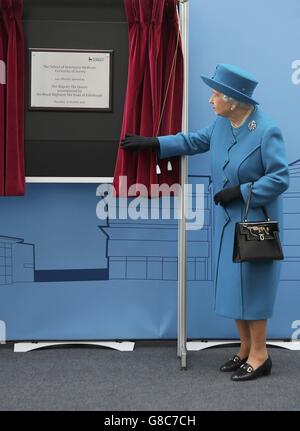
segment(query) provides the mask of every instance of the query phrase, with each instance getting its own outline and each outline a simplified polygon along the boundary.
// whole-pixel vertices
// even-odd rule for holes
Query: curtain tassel
[[[167,167],[167,171],[169,171],[169,172],[173,170],[172,165],[170,161],[168,161]],[[157,162],[156,167],[156,174],[159,175],[161,174],[161,170],[159,165]]]

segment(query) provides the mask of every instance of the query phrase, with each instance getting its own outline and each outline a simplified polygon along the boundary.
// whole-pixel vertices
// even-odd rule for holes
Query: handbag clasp
[[[250,226],[249,229],[250,233],[254,236],[260,235],[259,236],[260,240],[264,240],[266,235],[268,236],[270,233],[270,231],[268,227],[266,226]]]

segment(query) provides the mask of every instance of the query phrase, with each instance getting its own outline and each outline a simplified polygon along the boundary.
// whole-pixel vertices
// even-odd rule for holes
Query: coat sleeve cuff
[[[158,139],[159,143],[158,156],[161,160],[162,159],[169,157],[173,157],[175,154],[172,153],[172,147],[170,144],[170,140],[171,142],[170,136],[159,136]]]

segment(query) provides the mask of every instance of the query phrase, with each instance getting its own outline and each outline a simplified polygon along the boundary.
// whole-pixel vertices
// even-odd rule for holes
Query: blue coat
[[[160,159],[184,154],[191,155],[211,150],[212,185],[214,194],[224,188],[240,185],[243,200],[237,200],[224,207],[219,205],[214,207],[213,228],[213,246],[215,309],[217,314],[231,318],[245,320],[257,320],[270,318],[272,314],[280,273],[281,262],[277,261],[248,263],[233,263],[232,258],[235,223],[241,221],[250,185],[253,181],[253,195],[251,201],[248,220],[262,220],[264,217],[261,206],[265,206],[271,219],[279,221],[282,234],[282,199],[281,195],[289,186],[289,175],[284,142],[280,130],[269,117],[257,107],[240,128],[233,129],[228,118],[218,116],[214,122],[207,127],[195,132],[159,137],[160,147]]]

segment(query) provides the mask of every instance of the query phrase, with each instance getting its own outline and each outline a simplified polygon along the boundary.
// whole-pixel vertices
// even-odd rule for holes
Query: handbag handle
[[[246,203],[244,219],[244,222],[247,222],[248,215],[250,204],[250,199],[251,201],[253,183],[251,183],[249,189],[250,189],[249,192]],[[265,221],[270,221],[270,219],[267,212],[266,208],[263,205],[262,209],[265,217]]]

